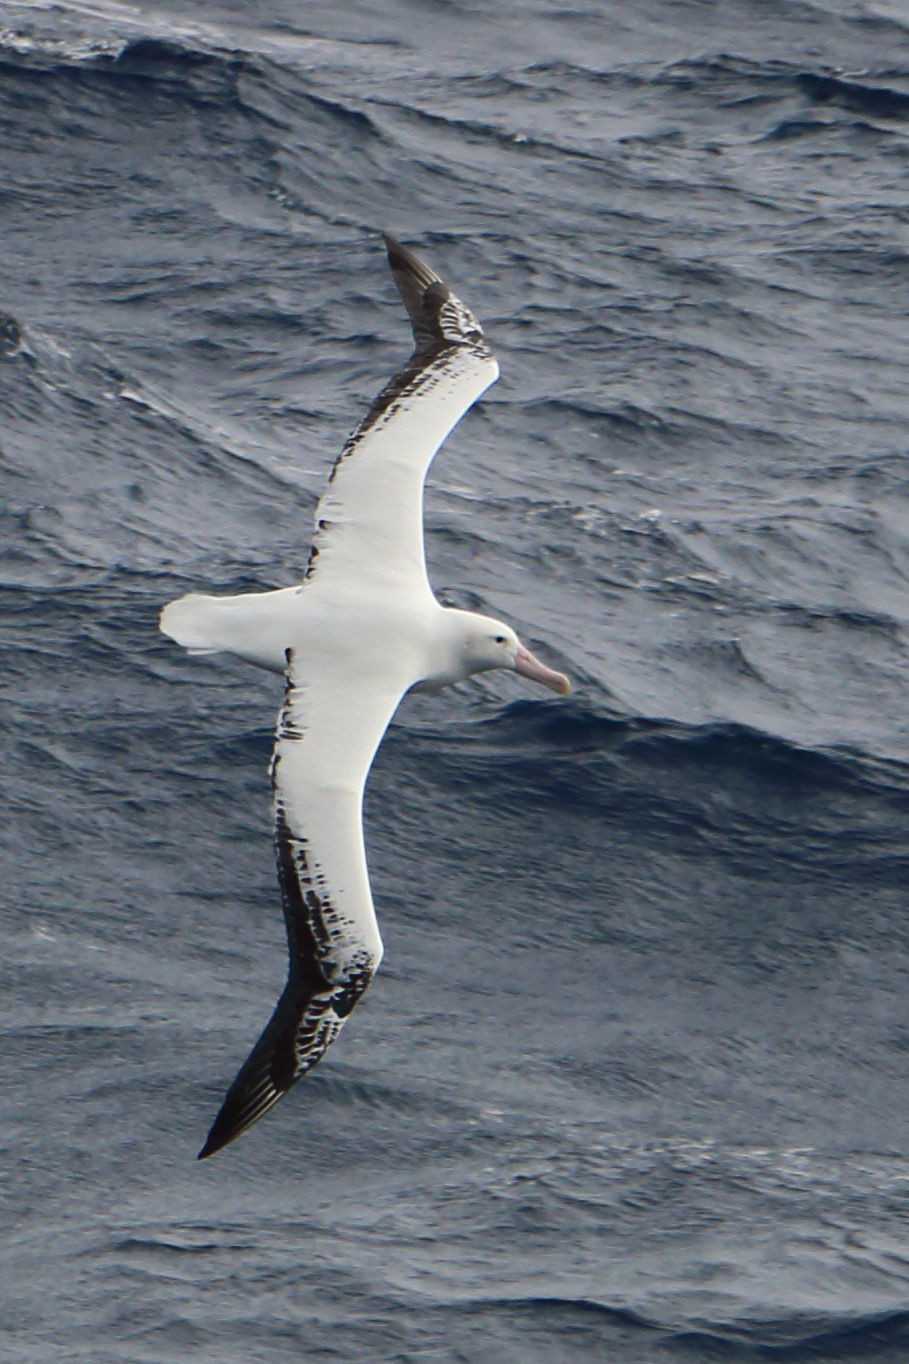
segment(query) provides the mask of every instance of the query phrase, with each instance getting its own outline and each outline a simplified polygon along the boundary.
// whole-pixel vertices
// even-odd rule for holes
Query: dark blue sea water
[[[601,0],[401,0],[126,3],[62,0],[0,10],[0,439],[3,626],[2,1357],[18,1364],[323,1364],[340,1361],[512,1364],[899,1361],[909,1358],[909,1155],[906,1143],[909,985],[909,15],[902,0]],[[242,591],[292,583],[305,565],[312,509],[341,441],[410,345],[377,233],[386,227],[425,254],[485,322],[503,377],[447,443],[427,490],[428,555],[438,591],[510,619],[533,647],[576,679],[572,698],[544,700],[505,674],[404,705],[380,752],[368,792],[368,845],[387,959],[326,1061],[239,1143],[200,1166],[195,1150],[284,982],[284,938],[272,859],[267,762],[281,682],[233,661],[188,658],[156,631],[160,605],[188,590]]]

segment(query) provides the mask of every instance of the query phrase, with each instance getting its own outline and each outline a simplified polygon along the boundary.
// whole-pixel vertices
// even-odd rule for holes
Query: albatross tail
[[[192,653],[209,653],[226,649],[223,613],[218,609],[222,604],[218,598],[201,594],[190,594],[168,604],[160,613],[159,626],[162,632]]]
[[[283,673],[285,666],[285,653],[293,633],[294,605],[298,596],[298,588],[293,587],[269,592],[220,597],[202,594],[189,594],[168,604],[160,613],[159,626],[162,632],[193,654],[229,652],[259,666]]]

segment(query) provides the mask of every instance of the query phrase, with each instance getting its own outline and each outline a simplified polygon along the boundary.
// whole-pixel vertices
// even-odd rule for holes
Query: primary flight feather
[[[427,577],[423,547],[422,499],[426,474],[437,449],[466,411],[497,377],[498,368],[475,317],[421,259],[386,234],[388,261],[411,322],[416,349],[383,390],[342,449],[318,506],[308,566],[302,584],[270,592],[221,597],[191,594],[165,606],[159,622],[164,633],[194,653],[227,652],[285,674],[285,695],[275,735],[272,763],[276,855],[289,947],[288,980],[271,1018],[229,1090],[198,1158],[208,1157],[248,1129],[325,1053],[379,966],[382,945],[369,886],[362,827],[362,795],[373,756],[402,696],[415,684],[439,688],[491,668],[508,667],[564,695],[569,680],[533,657],[508,625],[478,614],[444,607],[435,599]]]

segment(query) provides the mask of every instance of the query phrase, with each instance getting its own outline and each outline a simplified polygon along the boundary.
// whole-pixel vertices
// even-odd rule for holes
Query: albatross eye
[[[507,642],[505,635],[498,635],[494,637],[494,642],[498,644],[503,644]]]

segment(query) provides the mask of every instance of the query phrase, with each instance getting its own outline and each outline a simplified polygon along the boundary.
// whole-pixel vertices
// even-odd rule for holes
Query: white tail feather
[[[280,672],[284,671],[286,649],[292,641],[293,631],[289,623],[289,608],[298,595],[294,587],[271,592],[222,597],[200,594],[190,594],[168,604],[160,613],[159,626],[163,633],[194,654],[228,652],[266,668]]]
[[[218,609],[222,604],[217,598],[200,594],[191,594],[172,602],[163,609],[159,618],[160,629],[173,640],[192,652],[213,652],[229,647],[224,641],[224,624],[223,615]]]

